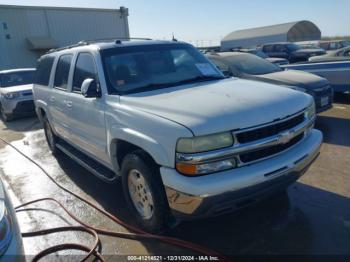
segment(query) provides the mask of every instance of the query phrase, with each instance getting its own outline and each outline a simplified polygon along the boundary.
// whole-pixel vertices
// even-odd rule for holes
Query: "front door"
[[[105,124],[105,116],[104,112],[105,108],[103,98],[85,98],[81,93],[81,87],[84,80],[91,78],[99,84],[99,79],[94,58],[92,54],[83,51],[82,53],[78,54],[73,75],[72,89],[67,100],[69,113],[69,125],[71,129],[71,139],[74,145],[75,145],[87,154],[96,158],[105,164],[109,165],[110,163],[107,152],[107,138]]]

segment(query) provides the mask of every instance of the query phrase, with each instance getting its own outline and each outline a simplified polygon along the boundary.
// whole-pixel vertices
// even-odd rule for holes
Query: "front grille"
[[[243,132],[236,135],[237,139],[239,143],[246,143],[276,135],[284,131],[292,128],[300,124],[305,120],[304,115],[305,114],[299,114],[299,115],[292,118],[288,120],[274,124],[269,125],[264,127],[255,129],[250,131]]]
[[[20,113],[31,112],[35,111],[35,106],[33,101],[23,101],[18,103],[15,109],[16,113]]]
[[[240,155],[240,160],[244,163],[246,163],[254,161],[268,157],[279,153],[285,150],[294,145],[303,139],[304,135],[303,133],[299,135],[290,140],[288,143],[269,147],[264,149],[259,150],[247,153],[244,153]]]

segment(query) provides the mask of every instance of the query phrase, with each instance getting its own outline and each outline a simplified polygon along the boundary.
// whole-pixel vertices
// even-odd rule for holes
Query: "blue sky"
[[[171,37],[172,31],[179,40],[208,44],[216,42],[230,32],[235,30],[300,20],[310,20],[319,26],[324,36],[350,35],[350,0],[291,0],[287,1],[275,0],[164,0],[52,0],[46,0],[44,5],[57,6],[66,6],[112,8],[123,6],[128,7],[130,14],[129,18],[130,34],[135,37],[148,37],[160,39]],[[42,0],[15,0],[17,5],[43,5]],[[14,0],[0,0],[0,4],[13,4]]]

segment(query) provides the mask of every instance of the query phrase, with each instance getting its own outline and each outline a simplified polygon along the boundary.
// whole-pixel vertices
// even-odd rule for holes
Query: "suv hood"
[[[312,103],[312,97],[303,93],[274,85],[252,81],[231,78],[226,80],[199,83],[157,90],[135,94],[122,96],[119,98],[121,103],[152,114],[171,120],[187,127],[197,136],[251,127],[270,122],[292,115],[304,109]]]
[[[329,81],[324,78],[318,76],[310,73],[294,70],[287,70],[268,74],[251,76],[250,78],[253,79],[271,83],[275,84],[291,86],[296,86],[311,90],[318,88],[323,87],[329,84]]]
[[[31,84],[27,85],[23,85],[7,87],[0,88],[0,92],[5,93],[18,92],[22,93],[23,92],[32,91],[33,85],[34,84]]]

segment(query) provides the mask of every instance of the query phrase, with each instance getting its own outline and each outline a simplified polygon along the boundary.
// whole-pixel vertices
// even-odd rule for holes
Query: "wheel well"
[[[38,108],[38,116],[41,121],[46,114],[45,110],[41,108]]]
[[[128,154],[132,152],[140,150],[147,154],[153,161],[155,163],[156,163],[152,157],[148,152],[141,148],[131,143],[127,142],[123,140],[118,140],[116,143],[116,156],[119,167],[121,167],[124,157]]]

